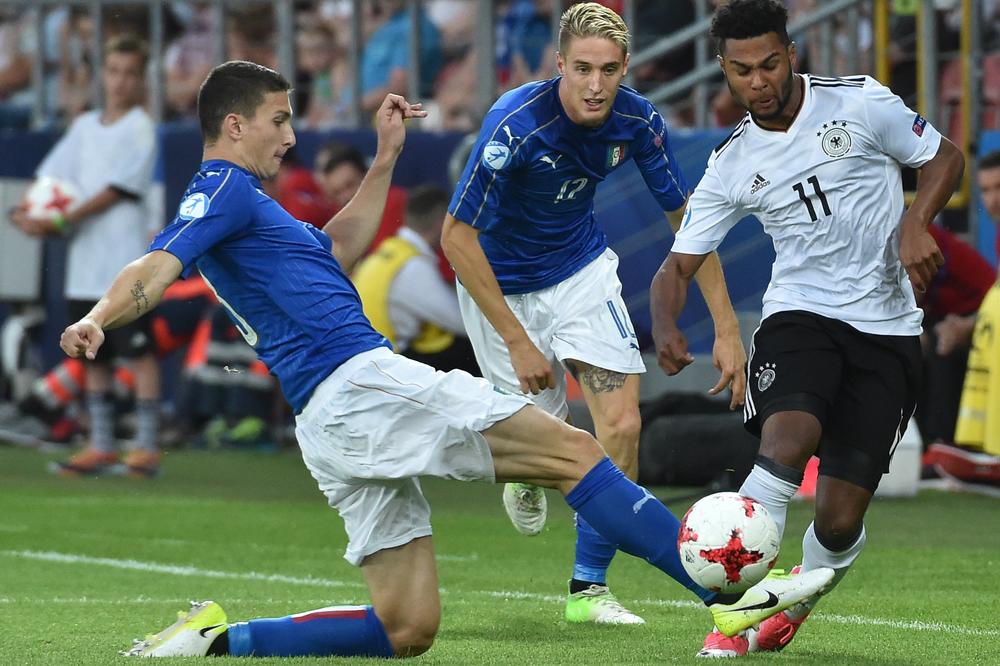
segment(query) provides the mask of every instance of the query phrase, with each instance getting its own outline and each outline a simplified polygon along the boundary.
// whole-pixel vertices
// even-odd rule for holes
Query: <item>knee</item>
[[[825,548],[834,553],[846,551],[858,540],[862,530],[862,524],[860,520],[855,520],[852,516],[837,515],[823,519],[818,517],[814,524],[814,529],[818,542]]]
[[[615,442],[619,450],[634,452],[638,445],[641,427],[641,417],[637,406],[632,405],[620,409],[610,414],[603,415],[604,429],[609,440]]]
[[[569,483],[570,487],[580,480],[595,465],[607,455],[599,442],[587,432],[567,425],[562,432],[558,457],[564,470],[561,476],[563,481]]]
[[[395,657],[414,657],[425,653],[432,647],[439,625],[439,616],[433,617],[412,617],[385,628],[390,642],[393,648]]]

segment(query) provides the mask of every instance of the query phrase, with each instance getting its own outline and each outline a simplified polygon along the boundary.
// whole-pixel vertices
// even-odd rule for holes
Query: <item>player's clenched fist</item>
[[[925,291],[944,262],[943,255],[932,236],[927,230],[927,225],[919,221],[913,222],[905,220],[901,226],[900,251],[900,259],[907,272],[913,286],[916,291],[921,293]]]
[[[683,368],[692,363],[694,359],[687,348],[687,340],[681,331],[674,326],[667,330],[654,327],[653,338],[656,351],[658,364],[669,375],[674,375],[680,372]]]
[[[76,358],[85,356],[88,360],[94,360],[98,350],[103,343],[105,338],[103,330],[92,320],[84,318],[66,328],[62,334],[60,341],[61,348],[68,356]]]

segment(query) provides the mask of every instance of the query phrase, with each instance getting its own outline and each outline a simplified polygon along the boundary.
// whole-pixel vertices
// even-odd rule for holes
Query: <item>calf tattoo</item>
[[[623,373],[612,371],[605,369],[590,366],[579,373],[578,380],[593,393],[597,394],[611,392],[620,388],[624,385],[627,375]]]
[[[135,301],[137,315],[141,315],[143,311],[149,309],[149,302],[144,290],[144,286],[141,281],[136,281],[131,291],[131,294]]]

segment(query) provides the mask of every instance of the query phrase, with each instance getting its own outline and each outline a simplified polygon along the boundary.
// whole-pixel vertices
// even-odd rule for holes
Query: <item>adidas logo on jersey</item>
[[[757,173],[754,180],[750,190],[750,194],[753,195],[757,193],[757,192],[770,184],[770,180],[767,180],[758,173]]]

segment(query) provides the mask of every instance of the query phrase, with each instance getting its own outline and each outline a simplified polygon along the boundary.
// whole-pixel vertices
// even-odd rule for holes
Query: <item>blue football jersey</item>
[[[359,295],[331,252],[332,240],[319,229],[295,219],[262,191],[258,177],[226,160],[205,161],[187,188],[175,219],[152,242],[148,251],[166,250],[183,262],[185,273],[195,264],[249,344],[280,382],[285,396],[296,413],[301,412],[316,386],[344,361],[361,352],[389,344],[364,317]]]
[[[608,119],[600,127],[590,128],[575,124],[567,116],[558,97],[559,78],[528,83],[503,95],[489,111],[449,206],[451,216],[480,230],[480,243],[505,294],[526,293],[554,285],[580,270],[608,247],[605,233],[596,225],[593,204],[597,185],[627,160],[634,159],[649,189],[665,211],[676,211],[686,200],[687,187],[670,147],[664,121],[651,103],[631,88],[620,87]]]

